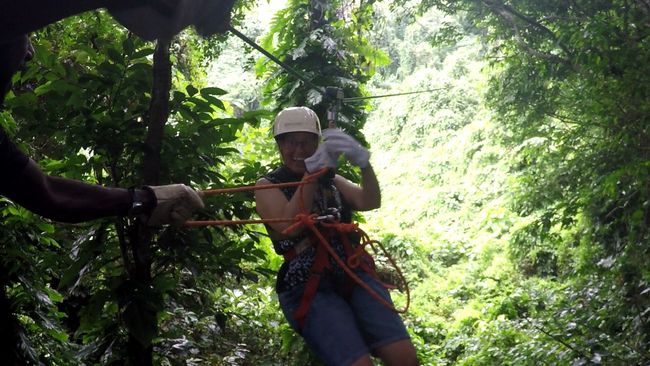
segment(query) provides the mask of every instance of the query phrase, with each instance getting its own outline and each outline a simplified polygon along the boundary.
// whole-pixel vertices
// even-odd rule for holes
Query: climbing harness
[[[304,207],[304,200],[302,196],[302,190],[299,190],[300,198],[300,213],[292,218],[276,218],[253,220],[224,220],[190,221],[185,223],[185,227],[196,227],[220,225],[263,224],[286,222],[292,223],[281,234],[288,235],[297,230],[306,229],[316,250],[316,255],[308,281],[299,306],[294,315],[301,328],[310,307],[311,302],[317,291],[322,272],[330,266],[329,258],[333,259],[340,268],[358,285],[384,306],[399,313],[406,313],[410,304],[410,290],[403,274],[392,257],[379,241],[371,240],[369,236],[354,223],[340,223],[340,198],[328,197],[327,207],[332,209],[318,215],[307,213]],[[371,256],[366,250],[369,245],[378,254],[378,247],[395,270],[403,286],[406,296],[406,303],[403,309],[399,309],[382,297],[356,274],[354,270],[358,268],[377,278]],[[330,171],[327,167],[308,175],[298,182],[276,183],[265,185],[206,190],[200,192],[203,196],[208,196],[229,193],[267,189],[277,189],[287,187],[296,187],[315,182]],[[326,238],[337,233],[342,241],[347,260],[342,260]],[[354,246],[348,237],[349,233],[359,235],[360,241],[358,245]],[[295,249],[285,254],[285,260],[289,261],[299,254]],[[384,285],[389,289],[395,286]],[[337,204],[339,207],[329,207]]]

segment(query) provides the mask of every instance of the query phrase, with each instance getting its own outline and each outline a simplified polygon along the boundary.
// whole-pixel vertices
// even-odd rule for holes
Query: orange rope
[[[229,225],[252,224],[277,223],[290,222],[296,221],[296,218],[278,218],[274,219],[262,219],[254,220],[256,219],[246,220],[217,220],[195,221],[187,221],[183,226],[190,227],[215,226],[220,225]]]
[[[299,186],[315,182],[318,177],[328,172],[328,168],[322,168],[314,173],[306,176],[300,181],[296,182],[270,184],[266,185],[258,185],[218,189],[203,190],[198,192],[204,196],[208,196],[220,194],[241,192],[259,190]],[[183,226],[190,227],[197,227],[221,225],[233,225],[250,224],[267,223],[290,222],[297,220],[294,218],[281,218],[279,219],[243,220],[217,220],[195,221],[186,221]],[[305,200],[301,200],[301,209],[304,210],[303,201]],[[301,191],[301,198],[302,196],[302,189]]]
[[[363,288],[374,298],[388,308],[400,313],[406,313],[410,304],[410,289],[403,274],[392,257],[379,241],[371,240],[368,235],[355,224],[349,223],[334,223],[320,222],[323,227],[333,228],[340,233],[357,232],[361,238],[361,243],[355,250],[354,254],[348,258],[347,263],[342,260],[316,227],[316,214],[299,213],[293,218],[282,218],[251,220],[223,220],[187,221],[183,226],[190,227],[196,227],[220,225],[257,224],[273,223],[294,222],[281,233],[287,235],[304,225],[313,232],[330,255],[337,263],[357,284]],[[360,261],[359,257],[365,253],[365,248],[368,244],[376,252],[374,245],[378,245],[396,271],[405,289],[406,295],[406,306],[402,309],[396,309],[394,305],[384,299],[373,289],[356,275],[352,269],[358,267]],[[280,183],[219,189],[214,189],[199,191],[203,196],[207,196],[228,193],[299,186],[315,182],[317,178],[327,172],[329,168],[324,168],[314,173],[308,175],[298,182]],[[305,211],[304,204],[303,191],[300,190],[301,197],[300,204],[301,211]]]
[[[316,215],[312,215],[298,214],[300,220],[282,232],[285,235],[296,229],[302,224],[311,230],[330,255],[343,270],[360,286],[365,290],[376,300],[386,307],[398,313],[406,313],[410,304],[410,290],[404,276],[393,259],[379,242],[370,240],[367,234],[354,224],[336,223],[320,223],[326,227],[332,227],[342,233],[354,231],[358,232],[363,239],[362,243],[356,250],[357,253],[349,258],[347,264],[342,260],[321,233],[315,225],[316,221],[314,219]],[[357,275],[351,268],[357,268],[359,261],[358,257],[364,252],[362,247],[373,242],[379,244],[391,263],[397,271],[401,281],[404,285],[406,293],[406,306],[402,309],[398,309],[392,304],[386,300],[360,278]],[[349,265],[354,257],[356,260],[356,265]],[[351,225],[355,230],[350,230]]]
[[[328,168],[323,168],[314,173],[306,176],[302,180],[297,182],[279,183],[265,185],[261,185],[257,186],[256,185],[248,186],[217,189],[201,190],[200,194],[207,196],[220,194],[227,193],[233,193],[246,191],[282,188],[288,187],[299,186],[315,182],[318,177],[324,174],[328,171]]]

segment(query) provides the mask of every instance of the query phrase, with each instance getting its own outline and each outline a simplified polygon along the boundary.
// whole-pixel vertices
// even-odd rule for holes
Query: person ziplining
[[[285,260],[277,275],[276,289],[282,310],[291,327],[301,335],[310,349],[328,365],[372,365],[370,354],[377,356],[387,365],[406,366],[418,364],[416,353],[402,320],[396,312],[384,303],[392,304],[388,291],[373,273],[374,264],[371,257],[357,248],[363,249],[354,229],[344,232],[335,229],[339,223],[351,224],[352,210],[363,211],[378,208],[381,203],[379,184],[369,161],[370,153],[355,140],[340,129],[328,128],[321,133],[320,119],[312,109],[304,107],[291,107],[281,111],[274,120],[273,131],[282,162],[281,166],[258,180],[256,187],[261,188],[270,185],[305,181],[297,186],[255,190],[256,209],[261,219],[284,218],[300,215],[325,218],[319,221],[304,220],[297,223],[287,222],[270,222],[265,225],[277,253],[283,255]],[[336,168],[339,155],[344,155],[350,162],[361,169],[362,183],[358,186],[339,175],[324,174],[314,180],[314,172]],[[346,259],[355,259],[351,274],[346,269]],[[378,294],[383,301],[378,301],[372,293]]]

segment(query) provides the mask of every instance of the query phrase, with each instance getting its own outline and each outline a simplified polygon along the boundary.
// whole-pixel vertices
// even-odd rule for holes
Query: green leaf
[[[152,48],[143,48],[138,50],[131,55],[131,58],[134,59],[144,58],[153,54],[154,53],[154,49]]]
[[[218,96],[227,94],[228,92],[220,88],[216,87],[207,87],[201,89],[200,94],[205,98],[208,96],[216,95]]]
[[[215,106],[220,109],[225,111],[226,109],[224,103],[220,100],[210,95],[204,95],[206,96],[202,96],[212,105]]]
[[[199,91],[191,84],[186,87],[187,94],[190,96],[193,96]]]

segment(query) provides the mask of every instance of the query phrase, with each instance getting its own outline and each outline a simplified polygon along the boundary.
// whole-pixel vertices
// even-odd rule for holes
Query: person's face
[[[26,61],[30,60],[33,56],[34,50],[28,37],[25,35],[16,38],[12,40],[0,43],[0,105],[4,100],[5,95],[9,92],[11,85],[11,80],[14,74],[24,66]]]
[[[304,174],[306,170],[304,160],[314,154],[318,146],[319,140],[318,135],[307,132],[292,132],[278,136],[277,141],[281,157],[283,164],[293,172],[297,174]]]

